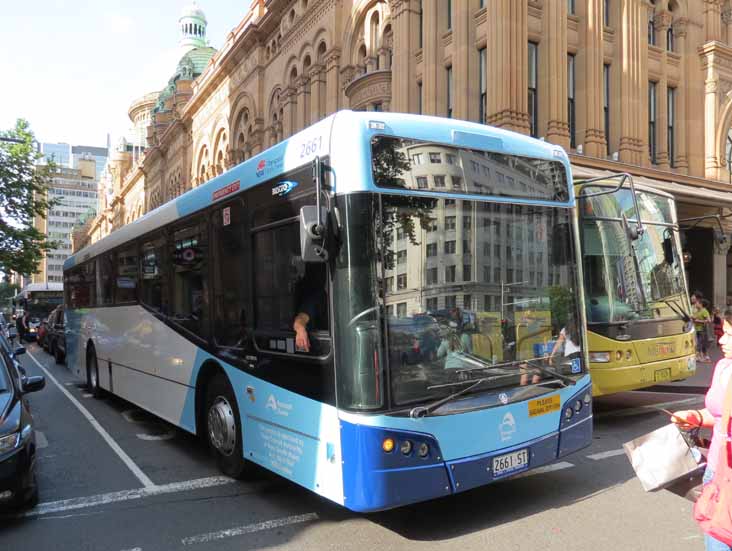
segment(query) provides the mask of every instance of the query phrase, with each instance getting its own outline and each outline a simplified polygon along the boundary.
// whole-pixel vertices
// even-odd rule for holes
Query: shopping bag
[[[701,456],[697,450],[693,450],[677,426],[672,423],[625,443],[623,447],[645,491],[652,491],[661,489],[686,476],[691,475],[698,469],[701,461]]]

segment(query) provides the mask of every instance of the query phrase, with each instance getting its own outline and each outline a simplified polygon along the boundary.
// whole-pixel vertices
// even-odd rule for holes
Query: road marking
[[[268,530],[296,524],[318,520],[319,516],[315,513],[306,513],[308,514],[297,515],[238,527],[184,538],[180,541],[184,545],[191,545],[201,543],[206,543],[226,538]]]
[[[40,431],[36,430],[35,432],[36,440],[36,445],[37,449],[42,449],[48,447],[48,441],[44,433]]]
[[[236,482],[233,478],[222,476],[217,476],[180,482],[108,493],[91,496],[42,503],[20,515],[24,517],[31,517],[92,507],[139,499],[154,496],[191,491],[226,485]]]
[[[599,418],[618,417],[622,417],[636,415],[650,412],[653,410],[667,409],[672,406],[678,406],[696,403],[699,404],[704,404],[704,396],[698,396],[696,397],[660,403],[608,412],[603,412],[595,413],[594,416]]]
[[[589,455],[585,456],[592,460],[600,460],[620,455],[625,455],[625,451],[622,449],[615,449],[617,450],[612,450]]]
[[[136,547],[134,548],[122,550],[123,551],[142,551],[142,548],[138,547]]]
[[[175,431],[168,431],[165,433],[157,435],[143,434],[136,434],[136,438],[146,441],[164,441],[173,439],[176,435]]]
[[[572,463],[566,462],[559,462],[537,468],[510,478],[514,479],[518,479],[546,473],[551,472],[562,470],[576,466]]]
[[[91,424],[136,477],[146,488],[152,488],[156,486],[152,481],[134,462],[80,402],[66,390],[40,362],[29,352],[28,355],[45,374],[74,405]]]
[[[82,397],[87,399],[93,397],[93,394],[84,392],[86,393],[82,393]]]
[[[72,382],[67,382],[63,384],[66,386],[72,386],[75,384]]]

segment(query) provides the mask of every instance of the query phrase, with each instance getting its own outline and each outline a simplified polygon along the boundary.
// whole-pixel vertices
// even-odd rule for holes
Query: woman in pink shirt
[[[716,364],[711,385],[705,397],[705,408],[701,410],[682,410],[674,413],[671,420],[684,430],[700,426],[714,428],[707,461],[707,467],[702,481],[706,483],[712,479],[718,459],[720,447],[725,439],[721,425],[721,419],[725,394],[732,379],[732,308],[728,307],[724,313],[724,335],[718,340],[726,356]],[[732,547],[705,534],[705,547],[707,551],[732,551]],[[728,391],[732,391],[731,386]]]

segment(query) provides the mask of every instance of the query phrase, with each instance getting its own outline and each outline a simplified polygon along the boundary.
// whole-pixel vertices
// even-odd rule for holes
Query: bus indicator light
[[[395,445],[394,440],[391,438],[385,438],[382,444],[382,447],[383,451],[387,453],[391,453],[394,449]]]

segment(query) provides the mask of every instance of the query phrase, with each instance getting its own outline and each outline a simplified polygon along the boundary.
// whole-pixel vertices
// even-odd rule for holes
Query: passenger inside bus
[[[309,333],[315,330],[328,330],[328,305],[326,287],[327,281],[325,264],[315,263],[305,263],[303,275],[297,281],[295,285],[295,299],[297,306],[292,328],[296,334],[295,345],[297,351],[309,353],[312,345]]]

